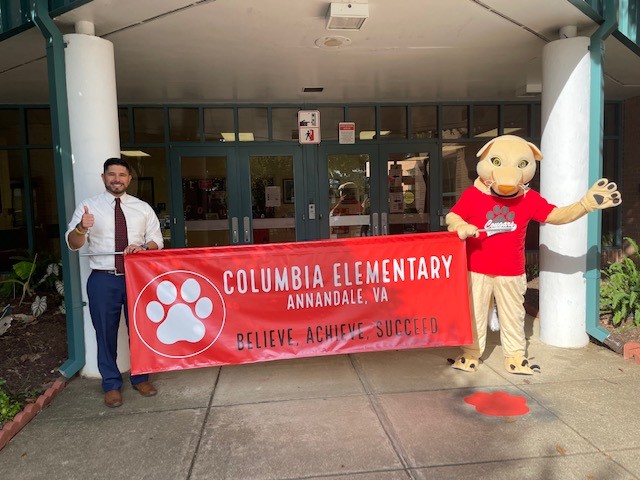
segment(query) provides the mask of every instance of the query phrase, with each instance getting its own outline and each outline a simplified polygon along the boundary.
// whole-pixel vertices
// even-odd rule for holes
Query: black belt
[[[104,273],[116,276],[123,276],[125,275],[124,272],[120,272],[116,269],[110,270],[105,270],[93,269],[92,272]]]

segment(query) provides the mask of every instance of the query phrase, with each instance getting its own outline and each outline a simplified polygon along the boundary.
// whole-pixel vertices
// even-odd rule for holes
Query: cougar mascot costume
[[[526,343],[524,331],[526,278],[524,245],[527,225],[531,220],[557,225],[570,223],[594,210],[619,205],[622,201],[616,185],[605,179],[598,180],[577,203],[559,208],[549,203],[537,192],[528,188],[527,184],[535,174],[537,160],[542,160],[542,154],[536,146],[517,136],[504,135],[490,141],[478,151],[477,178],[472,186],[465,190],[446,218],[448,230],[457,232],[460,239],[466,241],[473,318],[474,345],[462,348],[462,353],[454,361],[452,367],[463,371],[476,372],[486,343],[487,319],[494,297],[497,305],[500,325],[501,342],[505,358],[505,369],[511,373],[530,375],[534,372],[525,355]]]

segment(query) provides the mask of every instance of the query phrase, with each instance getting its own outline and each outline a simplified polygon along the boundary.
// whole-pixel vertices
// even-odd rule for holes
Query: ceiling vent
[[[540,96],[542,91],[542,85],[539,83],[529,83],[525,85],[516,89],[516,96],[521,98],[526,97],[524,98],[536,97]]]

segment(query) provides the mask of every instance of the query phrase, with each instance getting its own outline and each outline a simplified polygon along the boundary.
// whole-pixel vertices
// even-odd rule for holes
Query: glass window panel
[[[473,137],[492,138],[498,136],[498,105],[473,105]]]
[[[119,131],[120,141],[121,145],[126,145],[131,143],[131,135],[129,123],[129,112],[128,108],[119,108],[118,111]]]
[[[327,156],[328,165],[329,193],[329,206],[330,214],[328,220],[330,228],[330,238],[340,238],[355,237],[371,235],[369,231],[370,221],[370,178],[371,166],[369,154],[336,154]]]
[[[442,106],[442,133],[441,137],[444,139],[449,139],[468,138],[469,132],[469,113],[467,105],[454,106],[448,105]]]
[[[24,178],[22,168],[22,152],[17,150],[0,150],[0,272],[10,271],[15,261],[10,258],[27,248],[28,238],[27,240],[26,222],[24,217],[25,207],[25,197],[23,193],[23,186]]]
[[[620,244],[618,228],[621,222],[621,208],[610,208],[602,211],[602,246],[612,247]],[[620,178],[619,172],[618,151],[618,140],[609,139],[604,141],[603,176],[610,179],[616,179]]]
[[[606,103],[604,109],[604,135],[609,136],[614,136],[619,134],[618,129],[618,105],[613,103]]]
[[[234,137],[235,127],[233,109],[231,108],[208,108],[204,110],[204,121],[205,141],[230,141]]]
[[[136,143],[165,143],[165,131],[163,117],[163,109],[159,108],[133,108],[134,122],[134,137]]]
[[[430,156],[428,152],[390,153],[387,159],[388,197],[388,231],[389,235],[424,232],[429,232],[429,218],[430,206],[428,189],[430,168],[429,164]]]
[[[477,160],[476,154],[484,144],[484,142],[471,142],[473,143],[455,144],[457,143],[444,144],[442,148],[442,164],[443,206],[445,213],[455,204],[464,190],[473,184],[478,175],[476,170]]]
[[[530,105],[506,105],[503,107],[504,129],[504,134],[508,134],[520,136],[526,138],[530,137],[529,113],[530,109]]]
[[[295,225],[295,193],[293,156],[251,156],[250,159],[253,238],[255,244],[283,242],[292,242],[296,240]]]
[[[273,128],[272,136],[274,141],[290,141],[298,139],[298,126],[297,124],[298,108],[272,108],[272,130]]]
[[[387,106],[380,109],[381,120],[380,139],[407,139],[407,108],[404,106]]]
[[[0,109],[0,146],[20,145],[20,136],[19,109]]]
[[[52,141],[50,110],[47,108],[40,108],[38,109],[29,109],[26,111],[27,117],[27,123],[28,143],[34,145],[50,145]]]
[[[341,107],[328,107],[324,108],[320,108],[321,137],[322,141],[335,140],[339,140],[339,123],[344,121],[344,109]]]
[[[169,108],[169,119],[170,141],[189,141],[194,142],[200,140],[199,127],[199,114],[197,108]]]
[[[239,141],[268,141],[268,112],[267,108],[239,108],[238,111],[239,133]]]
[[[60,244],[57,207],[57,197],[53,156],[53,151],[49,149],[44,150],[38,149],[29,150],[29,156],[33,195],[34,238],[36,251],[51,253],[56,256],[60,256]],[[97,176],[102,172],[96,172]]]
[[[170,211],[171,205],[169,193],[169,179],[166,173],[165,148],[144,148],[144,152],[149,156],[126,156],[122,157],[130,164],[132,171],[132,180],[128,188],[127,192],[149,203],[156,212],[161,224],[166,248],[170,246],[171,235],[170,230]]]
[[[348,121],[355,122],[356,128],[356,138],[360,140],[370,140],[375,138],[376,134],[376,116],[375,107],[350,107],[348,110]]]
[[[532,138],[537,139],[541,138],[541,106],[542,105],[538,104],[531,105],[532,113],[532,124],[531,133]]]
[[[539,243],[539,239],[540,223],[535,221],[529,223],[527,228],[525,240],[525,250],[529,250],[538,251],[540,242]],[[540,192],[540,164],[541,163],[537,162],[537,167],[535,175],[529,183],[529,187],[535,191]]]
[[[430,138],[437,138],[437,106],[416,106],[414,107],[410,107],[412,129],[411,138],[419,139]]]
[[[193,247],[229,245],[231,241],[228,221],[227,168],[227,156],[188,157],[182,156],[182,189],[184,206],[186,246]]]

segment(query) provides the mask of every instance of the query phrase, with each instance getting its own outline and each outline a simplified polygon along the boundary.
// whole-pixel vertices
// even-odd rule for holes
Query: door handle
[[[236,217],[232,217],[232,243],[236,245],[239,241],[238,226],[238,218]]]
[[[243,217],[244,231],[244,242],[249,244],[250,240],[250,220],[248,216]]]
[[[385,212],[384,211],[381,215],[382,233],[382,235],[388,235],[388,214]]]
[[[373,214],[372,212],[372,231],[375,236],[379,235],[378,212],[374,212]]]

